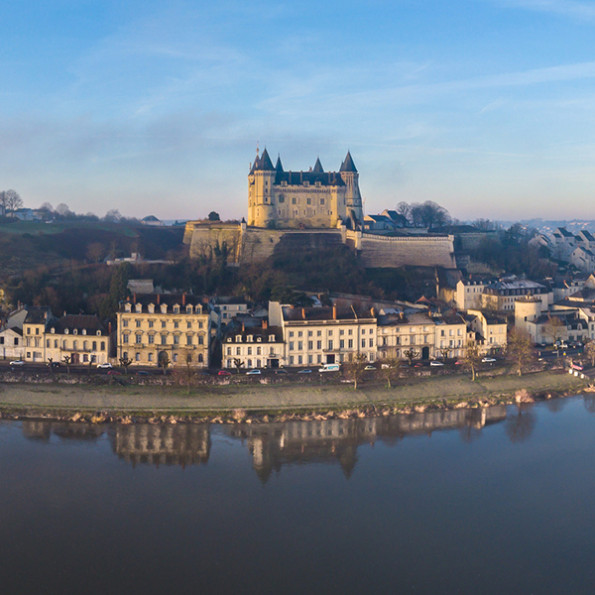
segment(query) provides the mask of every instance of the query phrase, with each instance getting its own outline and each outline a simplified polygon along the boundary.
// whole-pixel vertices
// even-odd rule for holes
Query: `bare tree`
[[[418,358],[420,354],[421,353],[412,348],[409,348],[403,352],[403,354],[408,361],[410,367],[412,364],[412,360]]]
[[[410,221],[411,217],[411,206],[407,203],[403,201],[402,201],[397,204],[396,209],[397,213],[404,217],[408,221]]]
[[[585,343],[584,352],[586,356],[590,359],[591,365],[592,367],[595,366],[595,341],[589,340],[589,341]]]
[[[358,353],[353,358],[351,361],[344,363],[344,369],[346,374],[349,379],[353,380],[354,384],[354,390],[357,390],[358,385],[363,378],[365,368],[368,363],[366,356],[364,354]]]
[[[519,377],[522,375],[523,368],[534,360],[535,355],[530,335],[524,330],[517,328],[513,328],[509,334],[507,345],[507,357],[516,365]]]
[[[104,217],[104,220],[110,222],[117,222],[121,220],[122,219],[122,215],[120,213],[117,209],[112,209],[108,211]]]
[[[550,315],[547,322],[544,326],[544,333],[552,339],[552,343],[556,343],[558,340],[562,339],[566,326],[559,317]]]
[[[464,366],[471,371],[472,381],[475,381],[477,376],[477,369],[481,361],[481,353],[479,345],[475,341],[471,340],[472,341],[468,341],[465,351],[463,359]]]
[[[19,194],[14,190],[10,189],[3,192],[3,201],[4,207],[7,212],[11,212],[14,216],[15,211],[23,206],[23,202]]]
[[[61,203],[56,206],[55,212],[59,215],[63,217],[68,217],[73,215],[72,211],[69,208],[65,203]]]
[[[91,242],[87,247],[86,255],[88,259],[93,262],[100,262],[105,254],[105,249],[104,245],[100,242]]]
[[[380,372],[387,382],[387,389],[392,387],[391,383],[396,374],[397,370],[398,370],[399,360],[392,358],[387,358],[382,360],[381,361]]]

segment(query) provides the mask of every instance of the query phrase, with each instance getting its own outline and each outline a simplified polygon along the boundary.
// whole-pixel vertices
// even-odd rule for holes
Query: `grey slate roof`
[[[351,156],[350,151],[348,151],[344,161],[343,162],[340,169],[341,172],[350,172],[357,173],[357,170],[354,164],[353,160]]]

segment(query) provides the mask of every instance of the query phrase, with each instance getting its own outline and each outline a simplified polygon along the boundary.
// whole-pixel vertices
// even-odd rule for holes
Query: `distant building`
[[[277,368],[285,364],[285,347],[282,328],[273,326],[269,327],[267,321],[263,320],[260,327],[247,327],[243,325],[239,328],[230,328],[226,333],[222,342],[222,363],[224,367],[231,369],[241,368],[245,370],[253,368]]]

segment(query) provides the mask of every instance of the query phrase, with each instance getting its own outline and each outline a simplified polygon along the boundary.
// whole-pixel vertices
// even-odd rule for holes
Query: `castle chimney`
[[[245,324],[246,323],[242,322],[242,332],[246,331],[245,330]]]
[[[262,327],[263,329],[267,329],[268,327],[268,321],[265,319],[263,319],[262,322]]]
[[[337,318],[337,308],[335,304],[333,304],[332,310],[332,314],[333,320],[336,320]]]
[[[112,323],[110,322],[108,322],[108,336],[111,336],[112,332]]]
[[[136,304],[136,292],[134,292],[133,295],[133,304]]]
[[[182,306],[185,306],[186,304],[186,292],[183,292],[182,297]]]
[[[375,315],[375,308],[372,306],[370,309],[370,313],[373,318]]]
[[[306,312],[304,307],[302,307],[301,311],[302,315],[302,319],[305,320],[306,320]]]
[[[160,303],[160,294],[157,294],[156,296],[157,300],[155,301],[157,301],[157,305],[161,304]]]

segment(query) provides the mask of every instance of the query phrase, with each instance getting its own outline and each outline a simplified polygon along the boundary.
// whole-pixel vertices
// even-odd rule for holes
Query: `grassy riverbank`
[[[102,412],[98,419],[131,416],[149,417],[166,415],[181,418],[219,417],[232,418],[240,411],[245,415],[263,416],[355,410],[371,413],[382,411],[403,412],[429,407],[445,408],[484,405],[497,402],[512,402],[520,390],[526,397],[532,395],[546,399],[550,395],[577,394],[586,388],[586,382],[568,374],[548,371],[521,376],[498,376],[481,378],[474,382],[464,375],[413,379],[389,389],[376,386],[364,386],[356,391],[349,385],[302,385],[280,384],[272,385],[256,384],[250,385],[206,386],[191,389],[167,386],[108,386],[94,387],[78,385],[37,384],[0,384],[0,410],[4,417],[71,417],[77,414],[76,418]]]

